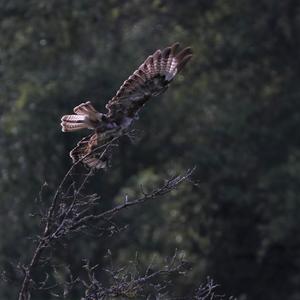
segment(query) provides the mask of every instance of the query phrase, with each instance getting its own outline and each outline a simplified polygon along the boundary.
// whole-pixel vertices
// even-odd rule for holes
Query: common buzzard
[[[96,150],[115,138],[122,135],[127,132],[129,127],[136,118],[139,111],[152,96],[158,96],[168,88],[169,84],[189,60],[192,56],[191,48],[185,48],[178,53],[179,43],[175,44],[162,50],[157,50],[154,54],[149,56],[145,61],[122,85],[114,97],[107,103],[106,107],[108,111],[105,113],[98,112],[89,101],[76,106],[73,110],[75,114],[69,115],[64,115],[61,119],[62,132],[68,132],[75,131],[86,128],[93,130],[92,134],[83,138],[70,153],[73,163],[80,161],[90,168],[94,168],[98,169],[106,167],[109,159],[108,154]]]

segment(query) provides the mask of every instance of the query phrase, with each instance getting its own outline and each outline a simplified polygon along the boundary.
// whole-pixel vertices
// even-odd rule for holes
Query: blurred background
[[[33,243],[28,237],[38,232],[38,220],[30,216],[41,186],[46,180],[50,194],[54,190],[71,163],[68,153],[83,134],[63,134],[60,130],[60,117],[82,101],[91,100],[100,112],[126,78],[155,50],[169,45],[176,41],[193,48],[195,56],[165,94],[148,103],[135,126],[140,131],[137,145],[124,140],[115,154],[111,169],[106,173],[98,173],[92,180],[90,190],[101,194],[103,203],[109,207],[120,201],[126,192],[131,197],[139,193],[139,186],[151,187],[164,178],[193,166],[197,167],[194,177],[198,185],[186,185],[169,196],[125,212],[119,222],[130,226],[115,237],[99,240],[84,236],[71,241],[69,247],[53,254],[56,261],[71,264],[74,272],[80,272],[83,257],[101,265],[109,248],[116,263],[125,263],[139,253],[141,263],[147,265],[155,254],[158,260],[174,253],[175,249],[183,251],[192,265],[192,271],[179,281],[176,288],[179,295],[184,295],[208,276],[212,277],[226,294],[236,296],[238,300],[255,299],[300,299],[300,133],[300,2],[295,0],[236,1],[232,0],[196,0],[174,1],[151,0],[116,1],[0,0],[0,202],[0,266],[14,277],[13,265],[20,261],[27,261]],[[0,299],[16,299],[17,284],[9,282],[1,285]]]

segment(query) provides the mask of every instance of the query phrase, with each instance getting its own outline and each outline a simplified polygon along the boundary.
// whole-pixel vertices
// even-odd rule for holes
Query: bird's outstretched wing
[[[162,93],[167,89],[169,84],[180,71],[192,56],[192,52],[191,48],[185,48],[178,53],[179,44],[175,42],[175,44],[162,50],[157,50],[154,54],[149,56],[145,61],[122,85],[115,96],[107,103],[106,107],[108,110],[107,116],[118,124],[120,124],[124,118],[133,118],[138,111],[151,96],[156,96]]]

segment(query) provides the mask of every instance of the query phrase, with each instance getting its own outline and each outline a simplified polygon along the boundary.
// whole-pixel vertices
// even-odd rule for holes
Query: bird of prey
[[[188,47],[178,52],[179,42],[162,50],[158,50],[147,58],[143,64],[125,81],[112,99],[106,105],[107,113],[99,113],[93,106],[90,101],[82,103],[74,108],[74,114],[68,115],[64,115],[61,119],[62,132],[71,132],[86,128],[93,130],[92,134],[83,138],[70,153],[73,163],[80,161],[88,167],[97,169],[106,168],[109,160],[109,155],[102,151],[98,151],[102,146],[107,144],[115,138],[126,133],[134,120],[137,119],[139,111],[152,96],[157,96],[161,94],[168,88],[169,84],[182,69],[192,56],[192,50]]]

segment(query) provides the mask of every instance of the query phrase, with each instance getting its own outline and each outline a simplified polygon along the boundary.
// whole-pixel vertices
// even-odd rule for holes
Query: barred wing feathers
[[[154,54],[149,56],[145,61],[122,85],[115,96],[110,100],[106,106],[108,110],[108,117],[116,121],[117,125],[124,117],[133,118],[138,111],[151,96],[156,96],[162,93],[167,89],[169,84],[180,71],[192,56],[191,48],[185,48],[177,54],[179,44],[177,43],[162,50],[157,50]]]

